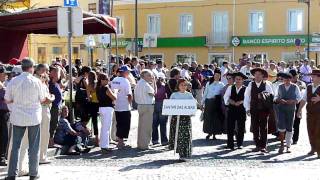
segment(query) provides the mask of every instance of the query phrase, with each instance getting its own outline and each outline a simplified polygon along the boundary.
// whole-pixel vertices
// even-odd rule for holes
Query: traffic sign
[[[315,46],[317,47],[310,47],[310,50],[308,51],[313,52],[320,52],[320,46]],[[303,49],[306,51],[309,49],[307,48]]]
[[[72,31],[72,36],[82,36],[83,34],[83,14],[81,8],[75,7],[77,8],[72,8],[72,14],[71,12],[72,18],[72,23],[71,21]],[[59,7],[58,10],[58,35],[61,36],[68,36],[69,29],[68,28],[68,8],[66,7]]]
[[[78,7],[78,0],[64,0],[64,6],[67,7]]]

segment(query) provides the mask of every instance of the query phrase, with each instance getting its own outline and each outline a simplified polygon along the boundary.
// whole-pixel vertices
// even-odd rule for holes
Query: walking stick
[[[176,128],[175,137],[174,152],[174,156],[176,154],[177,148],[178,134],[179,130],[179,126],[180,116],[177,116]]]

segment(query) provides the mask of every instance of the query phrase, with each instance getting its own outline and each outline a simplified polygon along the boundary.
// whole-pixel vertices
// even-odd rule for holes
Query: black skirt
[[[222,97],[220,96],[215,96],[215,98],[210,99],[206,99],[205,102],[204,117],[203,115],[204,121],[203,128],[203,132],[209,134],[214,134],[214,135],[218,134],[222,134],[224,129],[224,118],[221,106],[222,101]]]

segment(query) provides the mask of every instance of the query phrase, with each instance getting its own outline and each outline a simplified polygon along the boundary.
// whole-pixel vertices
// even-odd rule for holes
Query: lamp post
[[[139,57],[138,56],[138,0],[135,0],[135,56]]]
[[[307,45],[307,58],[311,57],[310,56],[310,14],[311,0],[298,0],[299,3],[306,3],[307,5],[308,16],[307,19],[308,17],[307,24],[307,42],[308,40]]]

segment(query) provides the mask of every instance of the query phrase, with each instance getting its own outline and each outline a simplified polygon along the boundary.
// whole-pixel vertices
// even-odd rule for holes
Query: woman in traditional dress
[[[209,140],[211,136],[213,136],[213,140],[217,140],[216,139],[215,135],[224,133],[223,132],[223,119],[224,121],[222,110],[221,108],[222,98],[221,94],[224,87],[224,85],[221,81],[221,73],[220,69],[215,69],[214,74],[214,75],[206,85],[202,101],[202,111],[204,108],[204,117],[203,115],[204,120],[203,129],[204,133],[207,133],[206,139]]]
[[[191,120],[190,116],[180,116],[179,126],[178,131],[177,144],[176,151],[179,155],[180,156],[180,160],[185,160],[185,158],[187,158],[191,156],[192,150],[192,135]],[[184,79],[179,79],[178,82],[177,86],[178,88],[178,92],[174,92],[170,97],[170,99],[193,99],[195,100],[192,94],[193,93],[188,92],[187,89],[188,85],[188,81]],[[174,146],[175,140],[176,129],[177,121],[177,116],[173,116],[171,120],[169,146]]]

